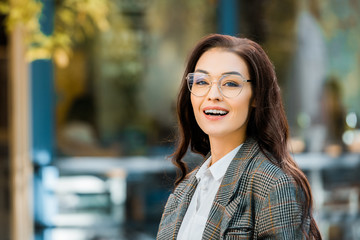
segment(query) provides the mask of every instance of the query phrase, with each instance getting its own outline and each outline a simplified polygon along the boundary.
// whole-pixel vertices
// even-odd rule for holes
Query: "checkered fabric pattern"
[[[291,177],[287,175],[279,168],[270,162],[268,158],[261,152],[256,141],[250,138],[246,141],[232,161],[225,175],[214,200],[206,224],[202,240],[217,240],[221,239],[232,240],[246,239],[289,240],[306,239],[301,227],[302,208],[304,197],[302,192]],[[197,171],[192,171],[177,187],[169,197],[164,210],[160,224],[157,237],[158,240],[165,240],[176,239],[180,226],[195,190],[197,185],[197,181],[195,176]],[[305,221],[304,229],[309,229],[309,221]]]

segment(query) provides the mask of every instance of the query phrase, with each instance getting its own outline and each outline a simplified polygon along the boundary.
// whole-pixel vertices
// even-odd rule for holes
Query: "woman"
[[[180,239],[205,239],[322,239],[312,215],[312,198],[309,183],[287,151],[287,142],[289,133],[288,126],[281,100],[280,91],[272,63],[259,45],[251,40],[224,35],[214,34],[206,37],[200,41],[191,54],[184,74],[178,99],[178,111],[180,142],[173,156],[173,161],[181,170],[174,192],[170,195],[164,210],[159,229],[157,239]],[[206,161],[200,167],[189,173],[186,165],[182,160],[190,145],[191,150],[204,156]]]

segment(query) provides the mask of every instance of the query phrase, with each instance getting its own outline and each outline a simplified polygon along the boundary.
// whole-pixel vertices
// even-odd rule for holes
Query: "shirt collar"
[[[224,177],[225,173],[231,162],[234,157],[241,147],[243,145],[241,144],[223,157],[214,163],[212,166],[208,167],[211,161],[211,156],[203,163],[196,175],[196,178],[199,180],[203,177],[206,171],[209,170],[215,180],[218,181]]]

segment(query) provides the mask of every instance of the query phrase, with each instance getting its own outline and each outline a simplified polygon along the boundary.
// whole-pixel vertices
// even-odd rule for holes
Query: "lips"
[[[218,115],[222,116],[227,114],[228,113],[227,111],[212,109],[208,109],[210,110],[206,110],[203,112],[207,115],[213,115],[217,116]]]
[[[228,110],[223,108],[217,107],[207,107],[203,109],[204,114],[208,117],[221,117],[226,116],[229,112]]]

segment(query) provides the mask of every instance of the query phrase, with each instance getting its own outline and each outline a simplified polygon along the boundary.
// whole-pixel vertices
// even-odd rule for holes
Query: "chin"
[[[226,131],[222,131],[218,129],[208,129],[207,131],[203,131],[210,137],[224,137],[226,136],[230,134]]]

